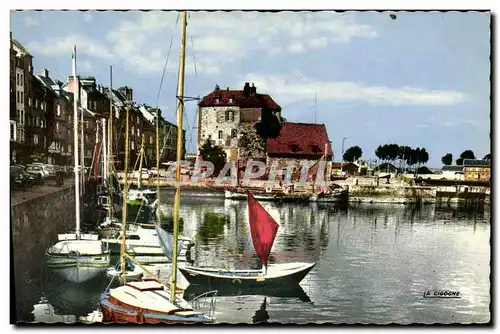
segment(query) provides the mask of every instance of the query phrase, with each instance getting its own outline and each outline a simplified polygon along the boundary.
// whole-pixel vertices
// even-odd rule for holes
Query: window
[[[20,85],[20,76],[18,72],[16,75],[16,84],[19,85]]]
[[[21,101],[19,102],[23,103],[24,101],[24,92],[21,92]]]
[[[85,126],[85,129],[88,129],[89,127],[89,121],[85,121],[87,122],[84,122]]]
[[[140,137],[140,130],[141,129],[137,128],[137,136]]]
[[[33,139],[33,143],[36,145],[38,145],[39,140],[38,139],[38,135],[36,134],[34,134]]]
[[[137,116],[137,124],[139,124],[140,120],[139,116]]]
[[[56,133],[59,133],[60,129],[60,125],[59,122],[56,122]]]
[[[226,121],[234,122],[234,111],[230,110],[226,112]]]
[[[236,129],[232,129],[231,134],[231,138],[236,138],[237,136],[237,130]]]
[[[35,125],[38,127],[40,124],[40,117],[36,117]]]
[[[219,131],[218,134],[218,139],[222,139],[223,137],[223,131]]]
[[[133,125],[131,129],[131,134],[134,135],[135,133],[135,129]]]
[[[15,123],[10,123],[10,138],[11,140],[15,140]]]
[[[97,110],[97,106],[96,101],[93,101],[93,106],[94,110],[93,108],[94,111]]]
[[[28,106],[30,106],[31,108],[32,104],[32,99],[30,96],[28,99]]]
[[[45,128],[45,122],[42,118],[40,122],[41,128]]]
[[[72,148],[71,144],[68,144],[68,147],[67,152],[71,153],[72,152]]]
[[[38,107],[39,102],[38,99],[35,99],[35,108],[39,108]]]
[[[20,92],[18,91],[16,95],[17,95],[17,102],[20,103]]]
[[[298,145],[296,144],[292,144],[291,147],[291,151],[295,153],[299,151],[300,149]]]
[[[153,136],[148,137],[150,138],[150,145],[154,144],[153,143]]]
[[[56,113],[57,116],[61,116],[61,109],[60,104],[57,104],[57,108]]]
[[[233,103],[233,99],[231,96],[229,99],[229,103]]]
[[[220,103],[220,98],[218,97],[216,97],[215,102],[216,104]]]
[[[41,110],[45,110],[45,102],[43,101],[41,101],[40,106]]]
[[[131,149],[134,150],[135,150],[135,142],[133,141],[131,141]]]

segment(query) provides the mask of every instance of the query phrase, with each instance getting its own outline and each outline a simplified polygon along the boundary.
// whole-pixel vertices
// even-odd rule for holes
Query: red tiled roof
[[[267,94],[262,94],[256,93],[246,96],[245,95],[243,90],[226,90],[216,89],[206,96],[204,96],[199,104],[200,107],[225,106],[237,106],[241,108],[251,108],[280,109],[282,108]],[[231,98],[233,102],[229,102]],[[219,98],[218,102],[215,100]]]
[[[267,153],[271,155],[307,155],[320,157],[324,154],[325,142],[327,145],[327,157],[331,157],[333,155],[331,146],[325,126],[321,124],[296,123],[284,122],[281,130],[279,138],[269,139],[267,143]],[[312,151],[314,146],[317,146],[318,150],[317,152]],[[299,147],[295,147],[296,151],[295,152],[292,145],[296,145]]]

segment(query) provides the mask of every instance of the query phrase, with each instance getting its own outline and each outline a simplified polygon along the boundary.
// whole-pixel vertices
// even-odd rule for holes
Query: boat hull
[[[347,191],[343,191],[343,192],[335,194],[321,195],[314,195],[310,197],[310,202],[328,203],[332,203],[345,202],[348,200],[348,193]]]
[[[101,296],[100,303],[100,307],[102,314],[102,323],[136,323],[141,324],[145,323],[150,324],[166,323],[179,324],[210,323],[214,323],[213,319],[200,315],[184,317],[173,314],[161,313],[129,305],[118,300],[112,297],[107,293],[105,293]]]
[[[154,246],[136,245],[126,244],[127,248],[126,252],[134,258],[138,262],[145,265],[152,264],[170,263],[171,261],[165,256],[161,247],[159,246]],[[121,241],[115,240],[103,240],[103,243],[109,247],[111,254],[115,255],[120,254],[121,250]],[[190,260],[189,250],[185,248],[182,248],[179,253],[178,260],[180,262],[189,262]]]
[[[55,254],[47,253],[46,252],[47,262],[47,266],[51,271],[67,281],[75,283],[83,283],[91,280],[103,273],[108,267],[110,262],[110,258],[109,254],[89,256],[74,256]]]
[[[260,194],[253,194],[254,198],[259,201],[285,202],[309,202],[309,197],[305,195],[284,194],[262,193]],[[246,200],[247,198],[246,193],[235,192],[225,190],[225,199],[236,200]]]
[[[310,271],[315,265],[315,263],[289,263],[285,264],[280,264],[270,265],[266,275],[263,275],[261,270],[234,270],[230,271],[225,269],[187,267],[179,267],[180,271],[190,284],[207,287],[210,290],[225,289],[231,287],[243,290],[247,289],[264,288],[276,288],[282,290],[288,288],[296,288],[296,286]]]
[[[126,280],[127,282],[132,281],[139,279],[143,277],[143,273],[141,269],[136,267],[137,268],[133,270],[135,271],[127,271],[126,274]],[[121,275],[122,275],[121,271],[118,271],[114,268],[109,268],[106,273],[109,278],[121,279]]]

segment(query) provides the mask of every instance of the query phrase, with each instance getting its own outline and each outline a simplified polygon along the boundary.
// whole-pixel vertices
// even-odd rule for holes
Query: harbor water
[[[298,261],[316,262],[316,266],[301,283],[299,288],[287,293],[270,292],[265,295],[218,295],[215,315],[218,323],[252,323],[262,321],[286,323],[359,323],[367,324],[456,323],[484,323],[490,321],[490,207],[472,210],[456,207],[443,207],[432,205],[417,207],[383,204],[359,204],[340,207],[332,204],[318,204],[261,203],[280,225],[269,263],[278,263]],[[254,251],[249,231],[246,201],[232,201],[212,197],[200,198],[184,195],[181,201],[182,235],[194,238],[196,244],[190,255],[196,266],[212,266],[230,269],[261,268]],[[77,285],[61,282],[42,265],[27,282],[16,282],[21,285],[16,295],[17,321],[30,322],[74,322],[97,309],[99,297],[110,282],[104,275],[91,282]],[[459,292],[461,298],[436,299],[423,297],[428,290],[446,290]],[[167,215],[171,211],[173,196],[165,192],[162,209]],[[155,266],[152,270],[167,279],[171,270],[168,264]],[[189,285],[179,272],[180,285]]]

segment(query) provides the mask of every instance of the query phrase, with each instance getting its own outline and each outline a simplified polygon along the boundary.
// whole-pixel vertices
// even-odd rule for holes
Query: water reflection
[[[299,323],[317,322],[350,323],[402,323],[423,322],[427,323],[482,322],[489,321],[490,207],[478,211],[456,206],[423,205],[419,207],[399,205],[358,204],[340,207],[326,203],[295,205],[286,203],[278,204],[266,202],[262,204],[280,225],[270,258],[271,263],[303,261],[318,263],[294,291],[285,293],[277,291],[219,291],[216,311],[217,321],[230,323],[268,321]],[[255,253],[248,226],[247,205],[246,201],[231,201],[215,198],[196,199],[189,197],[182,197],[180,214],[184,223],[183,234],[196,240],[191,256],[196,266],[209,266],[234,269],[259,269],[261,265]],[[48,276],[35,296],[33,287],[15,289],[21,292],[26,291],[31,296],[17,296],[19,305],[24,300],[30,300],[30,306],[42,296],[47,296],[47,302],[34,305],[37,313],[47,312],[55,318],[65,315],[84,316],[98,308],[98,297],[110,282],[105,278],[92,284],[72,286]],[[455,289],[463,293],[463,298],[452,303],[448,301],[423,304],[421,296],[425,289]],[[206,292],[203,287],[189,286],[186,292],[186,298]],[[171,198],[163,196],[167,202],[161,207],[167,215],[171,210]],[[171,275],[168,266],[157,269],[167,278]],[[47,303],[51,304],[52,311],[45,311]],[[179,281],[188,284],[179,272]],[[29,318],[18,320],[33,321]]]

